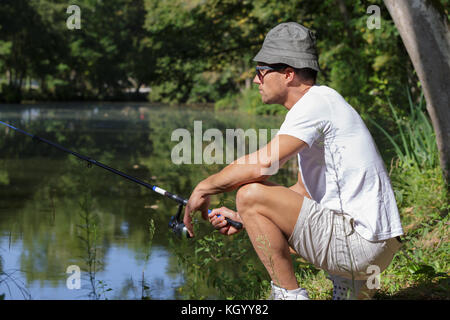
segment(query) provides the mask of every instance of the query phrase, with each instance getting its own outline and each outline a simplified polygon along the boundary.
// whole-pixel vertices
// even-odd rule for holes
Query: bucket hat
[[[316,38],[314,33],[309,29],[295,22],[289,22],[285,23],[281,23],[270,30],[266,36],[261,49],[254,58],[253,61],[271,64],[283,63],[295,68],[310,68],[320,72],[320,69],[318,63],[318,55],[316,49]]]

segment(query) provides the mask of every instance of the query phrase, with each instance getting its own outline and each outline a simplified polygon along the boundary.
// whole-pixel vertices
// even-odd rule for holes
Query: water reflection
[[[138,185],[96,167],[88,169],[82,161],[7,128],[0,127],[0,297],[7,299],[92,299],[92,286],[96,288],[96,297],[102,299],[181,299],[186,279],[169,243],[172,235],[168,232],[167,223],[176,210],[176,204]],[[195,110],[171,107],[127,104],[66,105],[0,106],[0,120],[42,137],[182,196],[188,196],[197,182],[220,169],[224,165],[176,165],[171,162],[171,148],[177,143],[170,140],[172,131],[178,128],[193,130],[194,120],[202,120],[204,128],[278,128],[281,119],[215,114],[208,110]],[[78,290],[69,290],[65,284],[69,275],[65,272],[69,265],[80,265],[82,287]],[[154,220],[156,231],[150,244],[148,228],[149,218]],[[201,296],[215,298],[214,288],[205,288]],[[232,199],[232,194],[215,199],[213,205]],[[211,233],[208,225],[202,224],[204,234]],[[84,218],[87,212],[93,216],[89,223]],[[282,175],[280,179],[289,179]],[[93,270],[94,280],[90,276]]]
[[[112,290],[101,294],[102,299],[142,299],[141,285],[143,273],[145,280],[149,285],[150,299],[177,299],[176,289],[183,285],[183,276],[167,274],[170,255],[163,247],[154,247],[148,261],[137,260],[133,252],[125,247],[114,246],[109,249],[104,261],[106,268],[97,274],[97,278],[102,280]],[[24,257],[30,254],[20,241],[16,242],[8,248],[8,237],[1,237],[0,242],[3,261],[3,271],[9,275],[9,280],[1,288],[7,299],[88,299],[92,289],[87,277],[82,273],[80,290],[69,290],[65,284],[68,276],[64,270],[46,276],[46,279],[30,279],[29,275],[34,274],[37,270],[17,269]],[[43,267],[42,261],[35,259],[36,267]]]

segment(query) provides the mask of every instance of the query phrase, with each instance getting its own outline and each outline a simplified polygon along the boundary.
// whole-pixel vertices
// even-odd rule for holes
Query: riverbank
[[[54,252],[58,259],[52,261],[51,267],[62,271],[70,264],[83,265],[83,261],[67,261],[83,254],[78,246],[73,228],[77,215],[79,194],[93,194],[100,221],[98,243],[109,243],[100,247],[98,259],[108,267],[108,260],[103,257],[116,257],[111,248],[121,248],[131,240],[130,256],[150,252],[145,227],[150,213],[158,227],[154,243],[155,252],[170,253],[171,275],[177,275],[176,288],[149,298],[200,299],[265,299],[269,293],[270,279],[255,255],[245,231],[233,237],[224,237],[212,231],[206,223],[195,224],[202,230],[196,240],[183,245],[167,235],[167,221],[176,208],[153,195],[141,194],[141,190],[100,172],[75,167],[58,152],[54,152],[20,136],[9,135],[5,131],[5,139],[0,140],[3,145],[0,173],[0,201],[3,194],[4,212],[0,216],[0,229],[3,233],[7,250],[2,252],[5,268],[31,270],[28,266],[39,266],[42,261],[33,261],[41,252]],[[171,147],[177,143],[170,140],[170,133],[177,128],[186,128],[192,132],[196,120],[203,119],[205,128],[274,128],[279,127],[283,117],[273,116],[251,116],[236,109],[231,112],[213,111],[211,104],[203,110],[192,110],[188,107],[134,103],[103,102],[96,105],[75,103],[73,110],[62,110],[56,102],[48,109],[38,110],[38,106],[12,105],[0,110],[4,121],[22,121],[23,128],[144,179],[153,179],[166,189],[181,195],[188,195],[196,182],[220,169],[222,165],[174,165],[170,160]],[[380,289],[374,299],[449,299],[449,286],[448,196],[437,162],[433,160],[429,164],[417,166],[385,153],[393,147],[381,140],[377,140],[391,178],[405,233],[403,247],[396,255],[391,265],[380,277]],[[332,287],[325,273],[299,258],[294,257],[297,278],[314,299],[331,299]],[[285,165],[274,178],[275,182],[285,185],[292,185],[296,177],[295,160]],[[234,193],[214,198],[211,207],[234,207]],[[13,252],[29,252],[26,266],[10,264],[11,247]],[[118,298],[137,298],[134,294],[119,295],[121,284],[106,281],[113,290],[107,294]],[[154,285],[152,275],[158,267],[152,264],[145,272],[150,288]],[[66,274],[58,274],[54,280],[63,292]],[[48,275],[44,272],[40,274],[32,274],[31,282],[48,280]],[[140,259],[136,261],[130,258],[129,264],[136,264],[133,277],[140,277]],[[38,286],[30,286],[32,298],[39,299],[41,292]],[[111,274],[98,272],[97,279],[111,279]],[[409,119],[412,128],[420,128],[421,124]],[[81,174],[91,183],[87,184],[78,181]],[[49,234],[57,240],[47,242]],[[120,268],[115,271],[127,271],[131,267]],[[415,150],[418,159],[423,157]],[[49,165],[50,158],[56,160]],[[29,226],[40,226],[36,230]]]

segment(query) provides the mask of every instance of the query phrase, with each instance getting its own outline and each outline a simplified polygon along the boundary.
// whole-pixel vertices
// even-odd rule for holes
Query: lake
[[[238,240],[224,239],[196,214],[197,238],[181,241],[168,228],[169,219],[177,212],[177,203],[139,185],[96,166],[88,166],[86,162],[0,124],[0,297],[7,299],[212,299],[228,297],[225,289],[237,286],[236,279],[250,272],[260,279],[266,276],[243,232]],[[221,133],[225,142],[227,129],[254,129],[259,138],[264,130],[279,128],[284,117],[265,117],[234,113],[216,112],[205,107],[168,106],[140,103],[99,103],[53,104],[0,105],[0,120],[63,146],[144,181],[186,198],[198,182],[221,169],[228,163],[226,159],[234,156],[227,148],[220,155],[217,149],[206,158],[205,151],[211,140],[205,140],[204,132]],[[174,162],[174,154],[179,156],[180,139],[172,140],[174,132],[188,133],[191,139],[191,163]],[[295,161],[290,161],[272,180],[285,185],[294,184],[296,177]],[[234,193],[212,197],[212,207],[225,205],[234,209]],[[247,264],[241,268],[239,261],[245,255]],[[227,249],[213,247],[218,243],[226,243]],[[213,272],[221,271],[219,280],[212,278]]]

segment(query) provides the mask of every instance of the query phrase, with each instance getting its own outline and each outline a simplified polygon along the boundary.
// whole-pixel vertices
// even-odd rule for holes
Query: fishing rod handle
[[[232,218],[225,217],[225,219],[228,223],[230,225],[239,230],[243,228],[243,224],[237,221],[230,219]],[[208,214],[212,212],[212,210],[208,209]],[[219,217],[222,215],[218,214],[216,215]]]
[[[188,200],[181,197],[156,186],[152,186],[152,190],[160,194],[178,202],[179,203],[185,205],[187,204]],[[243,224],[237,221],[230,219],[232,218],[225,217],[225,220],[232,226],[237,229],[241,229],[243,228]],[[212,212],[208,209],[208,214]],[[221,217],[220,213],[218,216]]]
[[[228,223],[229,224],[235,228],[239,230],[243,228],[243,224],[237,221],[231,219],[227,217],[225,217],[225,219]]]

